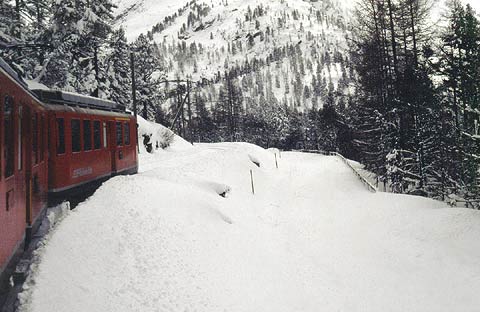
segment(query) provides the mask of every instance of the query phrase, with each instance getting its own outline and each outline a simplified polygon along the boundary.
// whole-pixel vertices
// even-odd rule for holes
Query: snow
[[[242,143],[202,144],[188,147],[178,139],[166,151],[140,155],[140,171],[137,175],[116,177],[103,184],[92,197],[72,211],[52,232],[39,252],[39,261],[21,296],[21,311],[41,312],[46,311],[116,311],[341,311],[474,311],[480,306],[480,251],[477,247],[480,233],[480,211],[448,207],[442,203],[424,198],[367,191],[347,166],[338,157],[288,152],[268,151],[254,145]],[[250,169],[255,180],[255,196],[251,192]],[[278,155],[279,169],[275,168],[274,152]],[[260,168],[252,162],[252,158],[262,163]],[[218,195],[227,191],[226,199]]]
[[[192,145],[179,136],[175,134],[169,129],[162,125],[152,122],[146,120],[140,116],[137,116],[137,121],[139,126],[138,135],[139,149],[142,154],[148,154],[146,151],[146,147],[143,143],[145,135],[150,138],[148,142],[152,144],[153,148],[152,153],[158,152],[163,150],[162,145],[164,148],[168,147],[175,150],[180,150],[192,148]],[[158,142],[159,148],[156,148]],[[170,144],[170,140],[171,142],[171,147]]]
[[[225,64],[241,64],[247,59],[264,59],[273,53],[274,49],[287,45],[299,45],[305,62],[310,61],[315,65],[318,57],[310,55],[313,47],[320,55],[327,51],[332,54],[334,50],[345,52],[348,46],[344,31],[333,24],[313,22],[314,13],[317,9],[327,14],[338,15],[339,21],[344,19],[343,13],[339,6],[331,6],[328,1],[311,2],[296,0],[247,0],[211,1],[201,0],[194,2],[198,5],[208,5],[209,13],[200,20],[207,26],[201,30],[188,29],[182,36],[185,40],[178,39],[183,27],[188,24],[189,13],[195,13],[191,6],[185,6],[188,1],[156,0],[135,1],[131,0],[119,0],[119,7],[116,13],[122,16],[117,23],[125,27],[128,40],[133,41],[141,34],[151,30],[153,26],[160,22],[167,16],[172,16],[181,8],[185,8],[185,13],[178,15],[171,24],[166,25],[166,29],[153,35],[154,41],[166,49],[161,54],[165,64],[169,64],[166,74],[171,79],[176,79],[178,75],[191,76],[193,81],[201,81],[205,79],[212,79],[220,72],[225,72]],[[255,21],[245,22],[245,15],[249,7],[253,11],[260,3],[268,13],[256,19],[261,25],[259,30],[266,32],[267,28],[276,32],[268,40],[262,41],[257,37],[254,47],[249,47],[247,37],[258,32]],[[194,57],[180,62],[173,52],[181,41],[188,46],[194,43],[202,46],[203,52],[196,53]],[[284,60],[276,64],[272,64],[259,71],[264,75],[268,72],[281,72],[288,82],[292,79],[288,74],[293,68]],[[325,68],[322,75],[336,86],[342,74],[339,64],[333,63]],[[281,79],[279,88],[273,90],[278,101],[285,99],[285,81]],[[235,43],[236,50],[238,42],[242,43],[243,53],[229,53],[227,47]],[[287,16],[285,27],[278,28],[278,19]],[[307,69],[304,83],[311,82],[311,71]],[[296,21],[291,17],[295,10],[302,18]],[[195,73],[193,58],[198,69]],[[301,24],[304,30],[298,31]],[[312,40],[307,34],[312,34]],[[290,89],[294,88],[289,84]]]
[[[37,81],[33,80],[24,79],[27,85],[30,90],[42,90],[49,91],[50,89],[45,85]]]
[[[134,0],[116,0],[117,4],[116,15],[125,14],[125,17],[120,19],[119,21],[122,26],[126,28],[127,39],[130,41],[134,41],[140,34],[149,32],[153,26],[163,20],[167,16],[172,14],[189,2],[188,0],[140,0],[142,1]]]

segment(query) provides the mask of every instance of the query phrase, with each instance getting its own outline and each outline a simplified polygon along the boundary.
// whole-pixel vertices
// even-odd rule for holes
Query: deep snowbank
[[[22,311],[115,311],[333,311],[472,311],[480,307],[480,251],[477,247],[480,234],[480,215],[478,211],[450,208],[439,202],[417,197],[368,192],[345,165],[335,157],[296,153],[282,153],[277,171],[273,153],[249,144],[225,143],[198,145],[185,149],[150,155],[141,154],[141,173],[135,176],[117,177],[105,183],[95,195],[72,212],[52,234],[33,279],[29,282],[30,291],[24,292]],[[254,173],[256,196],[251,195],[250,170]],[[230,190],[226,199],[217,194],[225,188]],[[251,161],[252,157],[261,163],[259,168]]]
[[[170,130],[164,126],[150,121],[146,120],[140,116],[137,116],[138,130],[138,138],[140,153],[146,153],[147,151],[145,144],[145,136],[149,137],[147,141],[152,147],[151,153],[154,153],[163,149],[168,148],[176,150],[187,149],[192,147],[192,145],[179,136],[175,134]]]

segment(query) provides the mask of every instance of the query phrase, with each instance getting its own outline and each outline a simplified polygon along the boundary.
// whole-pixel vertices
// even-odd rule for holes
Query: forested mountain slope
[[[262,107],[272,105],[293,108],[303,111],[307,108],[321,107],[328,101],[344,104],[351,93],[350,84],[354,76],[348,55],[347,44],[348,31],[343,9],[337,2],[329,0],[311,1],[286,0],[282,1],[222,0],[218,1],[191,1],[181,6],[179,2],[164,1],[164,6],[142,2],[131,4],[127,1],[120,2],[118,22],[126,28],[127,38],[134,38],[143,27],[137,27],[140,20],[146,25],[152,25],[145,36],[156,43],[159,61],[162,66],[162,75],[170,80],[181,79],[190,79],[195,88],[195,100],[221,114],[230,106],[237,124],[244,113],[258,105]],[[166,91],[167,103],[177,107],[177,97]],[[158,106],[149,108],[148,114],[158,113]],[[177,85],[167,85],[167,89],[177,88]]]
[[[420,194],[446,200],[457,197],[478,205],[480,185],[480,22],[474,8],[461,0],[446,0],[442,14],[435,14],[437,1],[431,0],[358,0],[351,10],[352,1],[320,0],[315,1],[293,0],[193,0],[189,1],[117,0],[27,0],[2,2],[0,8],[0,42],[2,56],[24,76],[51,87],[107,98],[132,107],[132,89],[134,85],[139,113],[148,120],[160,122],[190,141],[212,142],[225,141],[246,141],[265,147],[322,149],[337,151],[362,163],[378,177],[378,181],[393,191]]]

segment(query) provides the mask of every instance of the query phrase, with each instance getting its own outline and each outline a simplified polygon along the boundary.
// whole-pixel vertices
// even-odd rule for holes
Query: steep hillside
[[[294,0],[276,0],[260,1],[256,0],[174,1],[143,1],[134,3],[130,0],[120,0],[117,20],[126,28],[128,40],[134,40],[140,33],[144,33],[157,44],[165,75],[170,79],[190,79],[196,83],[196,97],[203,97],[208,106],[212,107],[219,102],[223,102],[222,85],[225,93],[229,93],[228,88],[235,90],[235,97],[242,99],[242,108],[246,109],[258,103],[282,104],[302,110],[306,107],[322,106],[326,101],[344,102],[342,96],[351,94],[349,84],[353,77],[347,54],[347,27],[344,15],[344,7],[331,0],[308,1]]]

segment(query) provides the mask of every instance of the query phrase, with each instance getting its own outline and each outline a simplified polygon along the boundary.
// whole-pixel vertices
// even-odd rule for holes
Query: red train
[[[14,256],[35,229],[49,201],[65,198],[92,184],[96,184],[118,174],[132,174],[137,172],[138,162],[136,129],[137,125],[135,117],[126,112],[125,108],[113,102],[71,93],[46,90],[30,90],[22,79],[0,58],[0,274],[4,271]]]

